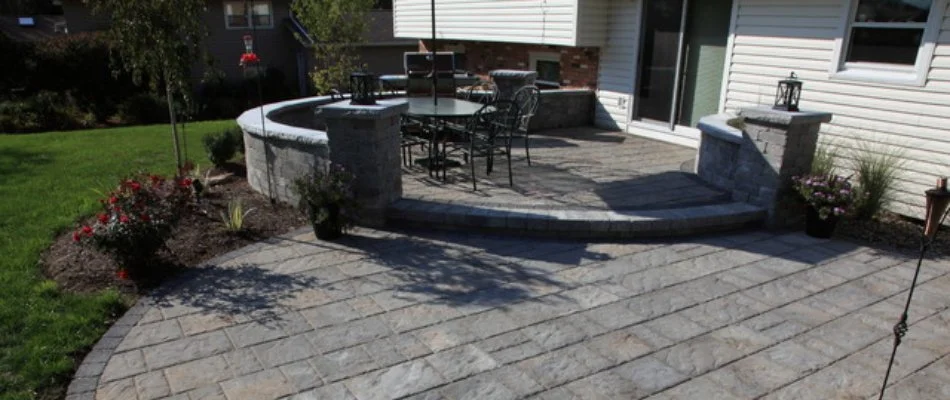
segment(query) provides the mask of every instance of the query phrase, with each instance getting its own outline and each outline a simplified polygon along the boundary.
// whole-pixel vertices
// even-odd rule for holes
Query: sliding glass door
[[[676,125],[695,126],[700,117],[718,112],[718,108],[733,0],[643,0],[643,17],[641,53],[639,63],[636,109],[633,115],[634,120],[667,125],[671,130]]]

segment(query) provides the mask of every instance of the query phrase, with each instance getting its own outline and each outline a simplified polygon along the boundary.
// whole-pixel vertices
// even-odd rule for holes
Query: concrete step
[[[683,236],[740,229],[760,226],[766,217],[765,210],[748,204],[735,202],[666,209],[636,210],[564,209],[535,209],[511,207],[499,205],[471,205],[451,204],[412,199],[400,199],[389,208],[386,222],[392,226],[455,230],[469,230],[533,236],[612,239]]]

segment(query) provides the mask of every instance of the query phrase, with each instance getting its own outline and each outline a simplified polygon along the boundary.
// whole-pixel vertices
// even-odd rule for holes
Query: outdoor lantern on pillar
[[[779,81],[777,89],[775,101],[773,109],[778,110],[794,112],[799,111],[799,104],[802,86],[802,82],[797,79],[797,75],[793,72],[791,72],[790,76],[783,80]]]
[[[351,105],[375,105],[376,103],[375,93],[376,85],[376,78],[373,74],[365,72],[354,72],[350,74],[350,79]]]
[[[928,249],[934,242],[937,232],[948,214],[947,210],[950,205],[950,191],[948,191],[948,181],[946,177],[938,178],[936,187],[925,192],[926,198],[925,223],[924,230],[922,234],[919,257],[903,311],[898,321],[893,328],[894,338],[892,352],[878,399],[883,400],[892,368],[897,354],[897,350],[908,330],[908,313],[918,280],[923,260]]]

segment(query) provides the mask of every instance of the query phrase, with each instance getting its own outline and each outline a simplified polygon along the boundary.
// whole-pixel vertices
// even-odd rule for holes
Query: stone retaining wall
[[[562,90],[542,90],[538,113],[531,120],[530,129],[534,131],[557,128],[564,128],[586,126],[591,126],[593,119],[594,91],[584,89],[564,89]]]
[[[236,120],[243,131],[248,184],[255,190],[278,201],[294,204],[298,200],[291,189],[293,180],[311,171],[315,166],[329,161],[329,145],[326,130],[318,129],[318,125],[326,125],[313,113],[316,107],[334,101],[328,96],[321,96],[264,105],[265,125],[261,125],[261,111],[258,107],[247,111]]]

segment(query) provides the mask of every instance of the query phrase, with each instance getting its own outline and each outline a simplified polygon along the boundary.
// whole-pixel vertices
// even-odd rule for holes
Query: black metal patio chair
[[[513,186],[513,178],[511,164],[511,143],[512,135],[519,118],[520,109],[517,104],[509,100],[500,100],[485,105],[471,117],[462,132],[456,132],[451,128],[446,136],[446,143],[443,147],[443,159],[447,154],[447,148],[452,147],[454,151],[461,152],[465,161],[469,163],[473,186],[473,190],[477,190],[477,181],[475,173],[475,158],[486,158],[486,174],[490,175],[493,171],[495,156],[502,155],[507,157],[509,185]]]
[[[518,123],[513,133],[514,137],[523,137],[526,157],[529,167],[531,163],[529,144],[530,124],[532,118],[537,112],[540,101],[540,91],[536,86],[531,85],[520,88],[514,95],[512,100],[518,105],[520,110]]]

